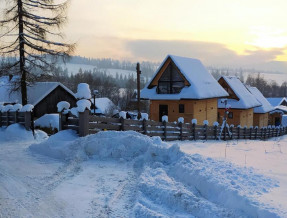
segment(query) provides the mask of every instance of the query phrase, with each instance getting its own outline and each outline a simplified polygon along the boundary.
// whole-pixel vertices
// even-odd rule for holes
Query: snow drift
[[[277,186],[277,182],[271,179],[255,173],[252,169],[236,167],[232,164],[210,158],[205,158],[198,154],[192,155],[185,154],[180,150],[178,145],[169,146],[158,138],[151,138],[132,131],[122,132],[102,132],[82,138],[78,138],[74,132],[70,130],[66,130],[58,133],[44,142],[30,146],[30,150],[38,153],[62,160],[72,159],[83,160],[87,158],[101,160],[112,160],[119,161],[119,163],[126,162],[133,165],[134,169],[138,174],[138,181],[136,189],[137,199],[131,212],[132,217],[222,217],[280,217],[275,212],[266,205],[258,201],[258,198],[266,193],[271,189]]]

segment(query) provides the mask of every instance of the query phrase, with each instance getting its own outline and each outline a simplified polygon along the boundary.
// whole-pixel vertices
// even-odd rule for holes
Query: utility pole
[[[141,75],[140,65],[138,62],[136,66],[137,76],[137,103],[138,115],[138,119],[142,118],[141,117],[140,108],[140,73]]]

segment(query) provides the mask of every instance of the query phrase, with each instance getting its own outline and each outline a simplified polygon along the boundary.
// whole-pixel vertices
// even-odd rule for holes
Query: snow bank
[[[177,144],[169,147],[157,137],[151,138],[132,131],[123,132],[109,131],[87,136],[88,137],[78,138],[74,131],[66,130],[55,134],[43,143],[31,145],[30,149],[35,152],[55,158],[63,160],[68,159],[85,160],[87,158],[93,158],[99,160],[106,160],[110,159],[117,160],[121,162],[128,161],[133,164],[134,168],[139,174],[138,186],[136,190],[136,200],[135,205],[131,213],[131,217],[173,217],[178,215],[185,217],[270,217],[277,217],[277,214],[273,213],[268,206],[261,203],[256,199],[278,185],[277,182],[269,178],[256,174],[251,168],[241,168],[226,162],[217,160],[210,158],[205,158],[198,154],[190,155],[183,153]]]
[[[47,140],[39,144],[33,144],[28,148],[33,152],[35,152],[39,154],[51,157],[57,159],[61,160],[65,160],[70,158],[74,158],[75,156],[73,152],[76,149],[71,145],[78,137],[75,131],[71,130],[63,130],[65,131],[61,131],[58,133],[53,135]]]
[[[3,142],[4,141],[18,141],[16,140],[25,141],[29,141],[34,140],[34,137],[32,131],[27,131],[24,127],[23,125],[17,124],[13,124],[4,129],[3,127],[3,131],[0,136],[1,136]],[[1,142],[1,139],[0,140]]]
[[[49,128],[58,129],[59,131],[59,115],[57,114],[45,114],[45,115],[36,120],[35,120],[34,124],[35,122],[35,127]]]
[[[20,108],[24,107],[20,104],[17,104],[13,105],[13,111],[18,111],[22,109]]]
[[[4,106],[1,110],[2,112],[6,112],[14,110],[13,109],[13,105],[8,105]]]
[[[90,99],[91,97],[91,91],[88,84],[86,83],[80,83],[79,85],[78,83],[77,92],[75,95],[77,99]]]

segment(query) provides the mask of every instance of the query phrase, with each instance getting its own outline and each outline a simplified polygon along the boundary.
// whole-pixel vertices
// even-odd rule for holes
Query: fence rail
[[[33,119],[32,112],[21,112],[15,111],[1,112],[0,110],[0,127],[4,126],[8,126],[12,124],[18,123],[24,125],[27,130],[33,130]]]
[[[183,123],[161,122],[146,120],[129,120],[121,118],[114,118],[100,117],[89,115],[88,111],[79,114],[78,118],[69,114],[64,114],[60,113],[60,130],[69,129],[76,130],[80,136],[84,136],[102,131],[110,130],[121,131],[126,131],[133,130],[149,136],[158,136],[162,139],[167,141],[180,140],[211,140],[222,139],[226,140],[239,139],[259,139],[264,140],[273,137],[281,136],[287,134],[287,127],[277,127],[251,128],[242,128],[238,127],[222,128],[219,126],[198,125],[189,123]]]

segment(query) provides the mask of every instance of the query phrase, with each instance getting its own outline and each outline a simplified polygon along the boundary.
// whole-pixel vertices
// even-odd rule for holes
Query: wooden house
[[[262,106],[256,107],[254,108],[253,123],[254,126],[263,127],[264,127],[268,126],[269,120],[269,112],[275,109],[263,95],[256,87],[247,86],[248,89],[254,96],[261,105]]]
[[[71,107],[76,106],[76,102],[77,100],[74,95],[72,91],[62,84],[58,82],[37,82],[31,86],[27,86],[27,92],[28,104],[34,105],[34,117],[40,117],[46,114],[53,113],[57,113],[57,103],[61,101],[66,101],[70,103]],[[9,104],[22,103],[21,98],[21,92],[11,92],[11,82],[9,78],[5,76],[0,78],[0,102],[5,104]]]
[[[141,92],[141,98],[144,99],[150,100],[150,107],[149,112],[151,120],[160,121],[163,115],[167,115],[170,122],[171,121],[177,121],[179,117],[183,117],[186,122],[191,122],[192,119],[197,119],[199,125],[202,125],[204,120],[208,120],[211,126],[217,119],[217,99],[228,95],[226,91],[220,86],[199,60],[190,58],[168,55],[157,70],[152,78]]]
[[[227,91],[229,95],[227,99],[226,103],[220,100],[218,102],[218,122],[222,124],[225,111],[226,111],[226,107],[228,108],[227,123],[232,124],[236,126],[240,125],[241,127],[245,126],[249,127],[254,125],[253,120],[254,119],[253,114],[253,108],[261,106],[261,103],[257,101],[257,99],[252,95],[241,81],[237,77],[233,76],[222,76],[217,82]]]
[[[275,98],[267,98],[267,99],[269,102],[274,108],[273,110],[269,112],[269,125],[273,125],[278,126],[281,124],[282,118],[283,115],[287,114],[287,99],[284,97],[279,97]]]

